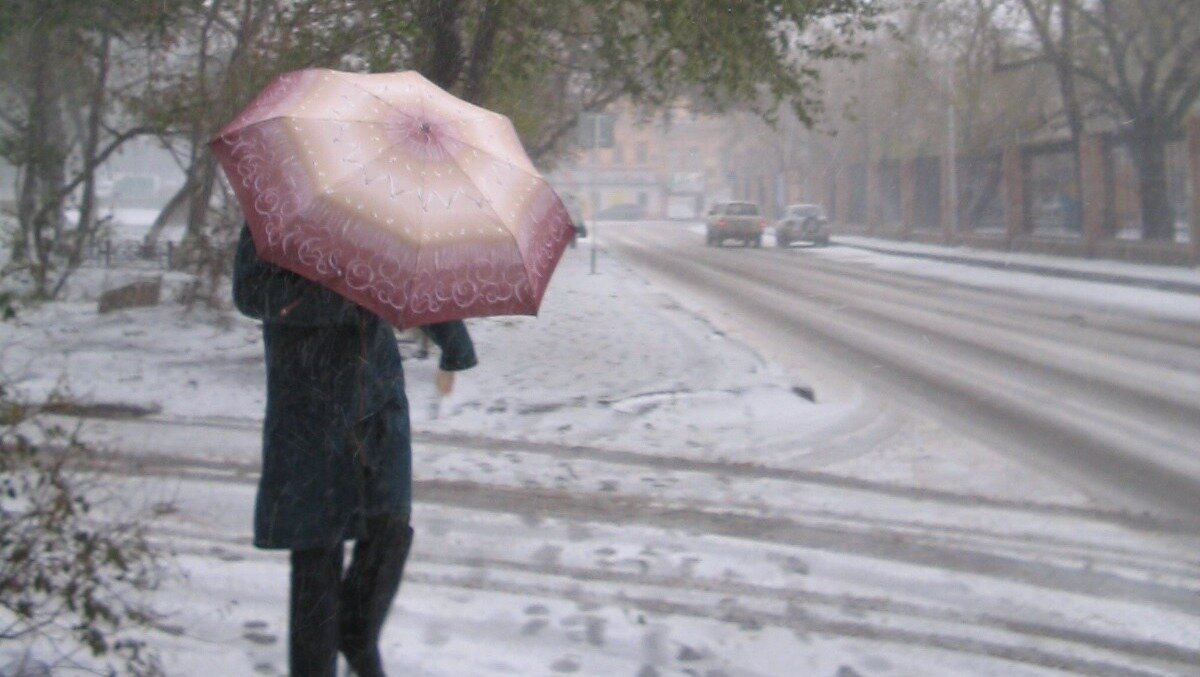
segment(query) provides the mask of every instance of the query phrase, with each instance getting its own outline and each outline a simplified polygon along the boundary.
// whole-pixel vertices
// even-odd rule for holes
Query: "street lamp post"
[[[957,146],[957,116],[955,102],[955,89],[954,64],[952,59],[947,72],[948,105],[947,140],[948,157],[946,169],[948,176],[946,187],[948,195],[944,196],[950,206],[947,212],[948,221],[947,225],[951,233],[957,233],[959,225],[958,191]]]
[[[593,221],[590,236],[591,241],[590,256],[590,274],[596,274],[597,262],[598,221],[594,217],[599,210],[598,205],[598,185],[600,130],[600,113],[592,113],[593,123],[592,164],[590,194],[593,199],[592,209]]]

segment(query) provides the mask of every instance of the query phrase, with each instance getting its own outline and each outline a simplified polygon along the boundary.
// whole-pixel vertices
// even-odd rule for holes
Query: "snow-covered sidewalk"
[[[787,456],[796,438],[837,417],[839,412],[812,405],[793,390],[795,385],[753,353],[731,341],[621,269],[589,276],[583,250],[570,250],[545,299],[541,317],[490,318],[470,321],[481,365],[460,375],[456,393],[440,402],[431,386],[437,359],[415,360],[416,344],[401,343],[415,427],[515,439],[639,448],[704,459],[743,457],[752,448],[759,462]],[[22,313],[17,328],[0,348],[5,370],[25,396],[35,401],[55,392],[78,403],[119,403],[147,409],[168,420],[219,419],[260,420],[264,402],[264,376],[258,324],[234,313],[200,311],[185,317],[175,304],[97,315],[93,297],[104,284],[97,271],[84,271],[79,280],[96,292]]]

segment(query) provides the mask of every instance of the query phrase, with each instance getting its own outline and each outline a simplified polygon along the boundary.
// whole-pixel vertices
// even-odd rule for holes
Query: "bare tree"
[[[1073,0],[1019,0],[1036,34],[1041,47],[1041,59],[1053,65],[1071,140],[1075,177],[1077,184],[1080,177],[1078,151],[1084,128],[1084,114],[1077,87],[1074,61],[1076,38],[1076,9]]]
[[[1077,85],[1089,87],[1108,110],[1122,138],[1127,141],[1138,173],[1142,216],[1142,232],[1144,239],[1173,239],[1174,217],[1167,192],[1166,145],[1181,132],[1183,121],[1200,97],[1200,23],[1195,19],[1196,4],[1189,0],[1062,0],[1049,1],[1021,0],[1040,38],[1044,57],[1055,65],[1074,139],[1084,128],[1078,100]],[[1057,18],[1058,30],[1050,29]]]
[[[6,86],[0,92],[4,111],[0,116],[0,154],[18,169],[17,229],[7,267],[27,274],[34,296],[53,298],[60,293],[96,231],[95,198],[96,169],[126,142],[151,130],[144,125],[122,123],[111,100],[122,85],[117,82],[119,55],[127,51],[131,41],[146,37],[145,28],[156,24],[160,7],[149,13],[135,2],[116,0],[59,7],[25,0],[5,4],[3,18],[7,22],[0,34],[0,54]]]

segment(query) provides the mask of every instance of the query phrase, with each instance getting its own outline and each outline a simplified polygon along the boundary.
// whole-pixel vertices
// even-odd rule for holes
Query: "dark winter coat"
[[[386,514],[408,517],[411,507],[411,435],[401,362],[393,330],[375,315],[318,284],[259,258],[247,228],[243,228],[235,259],[232,293],[237,307],[245,315],[261,320],[267,368],[267,401],[263,432],[263,465],[255,512],[255,545],[262,548],[306,549],[333,545],[362,535],[364,516]],[[440,367],[450,372],[476,365],[472,342],[461,320],[424,327],[442,351]]]

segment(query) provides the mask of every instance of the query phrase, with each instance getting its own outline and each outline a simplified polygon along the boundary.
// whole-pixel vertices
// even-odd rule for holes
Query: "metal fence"
[[[878,168],[879,200],[878,205],[880,226],[886,231],[899,231],[903,229],[903,217],[901,179],[902,165],[901,161],[894,159],[881,160]]]
[[[934,230],[942,226],[941,166],[940,158],[933,156],[923,156],[915,159],[914,163],[915,179],[914,213],[915,219],[913,226],[918,229]]]
[[[846,216],[849,221],[857,223],[864,223],[868,220],[867,185],[867,167],[865,163],[858,163],[848,168],[846,180],[848,187],[848,193],[846,201]]]
[[[1025,150],[1028,167],[1026,186],[1031,234],[1073,238],[1082,236],[1082,207],[1072,150],[1069,144],[1052,144],[1043,146],[1032,146]]]
[[[182,264],[179,247],[175,242],[160,242],[153,248],[147,246],[144,241],[133,239],[118,239],[105,238],[94,241],[85,248],[82,259],[86,265],[108,268],[143,268],[157,270],[171,270],[179,268]]]

